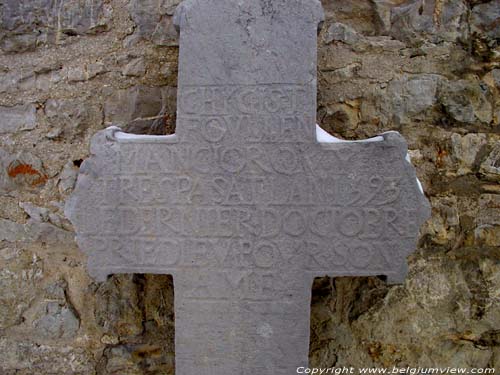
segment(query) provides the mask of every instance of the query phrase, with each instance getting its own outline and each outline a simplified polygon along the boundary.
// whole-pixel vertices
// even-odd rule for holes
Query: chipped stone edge
[[[147,136],[124,133],[120,127],[112,126],[95,134],[91,141],[91,156],[82,163],[75,188],[75,190],[84,189],[95,178],[92,166],[95,158],[105,157],[106,154],[115,152],[121,143],[154,143],[173,144],[178,142],[178,138],[175,134],[167,136]],[[372,144],[381,147],[394,147],[398,150],[399,156],[406,165],[405,171],[414,182],[415,193],[420,192],[417,196],[419,203],[415,221],[419,229],[431,215],[431,207],[418,180],[415,169],[408,157],[408,149],[406,140],[399,132],[389,131],[371,139],[353,142],[345,141],[335,138],[334,143],[316,142],[322,147],[328,149],[338,149],[353,144]],[[385,273],[387,284],[400,284],[405,281],[408,271],[408,265],[405,259],[400,266],[399,270]],[[71,221],[74,216],[76,203],[79,198],[74,192],[68,199],[65,205],[64,212],[67,218]],[[105,281],[110,273],[103,268],[93,267],[87,267],[90,276],[99,282]],[[90,262],[90,255],[83,249],[78,233],[74,237],[80,249],[89,256],[88,262]],[[419,237],[415,236],[413,249],[407,250],[406,256],[414,252],[417,247]],[[148,274],[148,268],[140,269]],[[342,275],[329,275],[333,277]]]

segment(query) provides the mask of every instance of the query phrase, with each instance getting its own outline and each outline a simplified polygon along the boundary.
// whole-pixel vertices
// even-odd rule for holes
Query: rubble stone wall
[[[422,229],[418,250],[409,259],[410,272],[404,285],[388,286],[378,278],[317,278],[313,290],[311,333],[311,366],[417,366],[500,367],[500,0],[323,0],[326,17],[319,39],[318,123],[331,134],[348,139],[361,139],[395,129],[407,138],[411,157],[432,205],[432,217]],[[73,188],[80,164],[87,156],[90,136],[113,123],[133,133],[162,134],[174,132],[175,124],[178,41],[171,17],[179,0],[2,0],[0,6],[0,374],[86,374],[108,375],[173,374],[174,362],[173,280],[168,276],[140,275],[112,276],[106,283],[96,283],[87,276],[84,255],[75,247],[73,229],[63,213],[64,203]]]

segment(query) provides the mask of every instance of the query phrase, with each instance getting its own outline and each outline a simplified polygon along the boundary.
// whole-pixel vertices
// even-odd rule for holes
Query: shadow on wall
[[[98,287],[96,294],[96,309],[94,313],[97,323],[102,327],[108,342],[96,369],[97,375],[140,374],[149,375],[156,374],[169,375],[175,373],[175,352],[174,295],[173,280],[170,275],[131,274],[112,276]],[[336,350],[331,344],[338,332],[346,332],[342,327],[348,325],[383,299],[389,290],[385,282],[376,277],[345,277],[333,278],[316,278],[312,288],[311,318],[310,366],[334,366],[336,361]]]
[[[103,328],[107,342],[101,359],[97,366],[96,371],[98,375],[111,374],[173,374],[175,366],[174,333],[174,302],[173,281],[170,275],[131,274],[127,275],[116,275],[109,277],[107,281],[99,285],[96,294],[95,320]]]

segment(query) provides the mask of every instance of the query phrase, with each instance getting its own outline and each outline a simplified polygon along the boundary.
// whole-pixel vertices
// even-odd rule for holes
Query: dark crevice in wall
[[[121,375],[125,374],[164,375],[174,374],[174,355],[175,351],[174,342],[175,333],[174,320],[174,299],[173,278],[168,275],[133,274],[135,275],[114,275],[99,288],[106,291],[103,295],[103,309],[99,311],[97,315],[106,321],[100,320],[101,324],[110,337],[115,337],[118,341],[107,345],[104,350],[102,358],[96,369],[97,375]]]

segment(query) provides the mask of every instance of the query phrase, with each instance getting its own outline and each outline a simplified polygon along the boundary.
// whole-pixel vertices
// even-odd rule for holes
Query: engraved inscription
[[[310,104],[306,89],[300,85],[272,84],[262,84],[260,85],[249,85],[195,86],[191,87],[187,86],[179,98],[179,105],[182,112],[187,115],[200,116],[214,116],[218,117],[235,114],[240,115],[268,115],[277,114],[282,116],[302,114],[306,112]]]
[[[185,0],[176,10],[175,21],[180,30],[178,107],[175,137],[126,137],[113,128],[97,133],[91,143],[91,157],[83,163],[73,197],[68,200],[66,211],[76,229],[78,245],[87,253],[89,274],[101,281],[112,273],[172,273],[175,287],[176,367],[177,375],[210,374],[224,375],[241,374],[289,375],[307,364],[311,287],[314,277],[386,275],[390,282],[400,282],[407,272],[406,257],[415,247],[419,228],[429,213],[429,206],[418,187],[414,168],[406,161],[407,145],[398,133],[385,133],[380,142],[320,144],[315,139],[317,27],[323,17],[319,0],[283,1]]]
[[[97,206],[92,219],[85,216],[85,209],[75,215],[82,224],[79,229],[81,235],[101,241],[117,256],[121,267],[148,267],[152,265],[174,267],[204,267],[223,269],[234,267],[234,262],[200,262],[201,253],[216,255],[218,251],[237,252],[243,255],[260,250],[260,262],[248,264],[251,269],[265,266],[266,256],[275,261],[266,265],[271,269],[303,269],[313,273],[327,271],[340,274],[358,269],[375,274],[399,269],[400,263],[387,261],[386,244],[392,241],[403,245],[412,242],[418,230],[420,212],[409,197],[416,193],[415,181],[405,176],[406,160],[397,157],[399,147],[388,145],[383,164],[379,161],[379,144],[361,144],[357,146],[359,152],[346,152],[342,149],[325,150],[318,147],[299,143],[277,144],[240,144],[236,147],[224,144],[209,145],[202,142],[198,144],[155,144],[119,143],[115,151],[120,163],[118,168],[97,178],[95,183],[100,189],[88,190]],[[294,262],[285,262],[285,252],[295,249]]]
[[[154,177],[140,174],[106,177],[99,181],[104,191],[102,196],[103,202],[117,202],[124,205],[134,203],[144,206],[151,205],[192,205],[207,206],[218,205],[229,206],[263,204],[271,206],[282,205],[299,206],[308,205],[315,206],[368,207],[381,207],[398,200],[401,192],[399,182],[400,178],[373,177],[359,178],[351,178],[347,175],[339,174],[317,179],[292,176],[255,175],[227,177],[221,174],[206,178],[202,176],[165,174]],[[377,184],[371,184],[374,179]]]
[[[308,114],[307,110],[313,103],[306,94],[312,88],[302,85],[268,84],[261,85],[192,86],[183,88],[179,97],[179,124],[186,134],[187,138],[214,144],[243,139],[248,143],[264,143],[309,142],[310,130],[310,125],[315,119]]]

